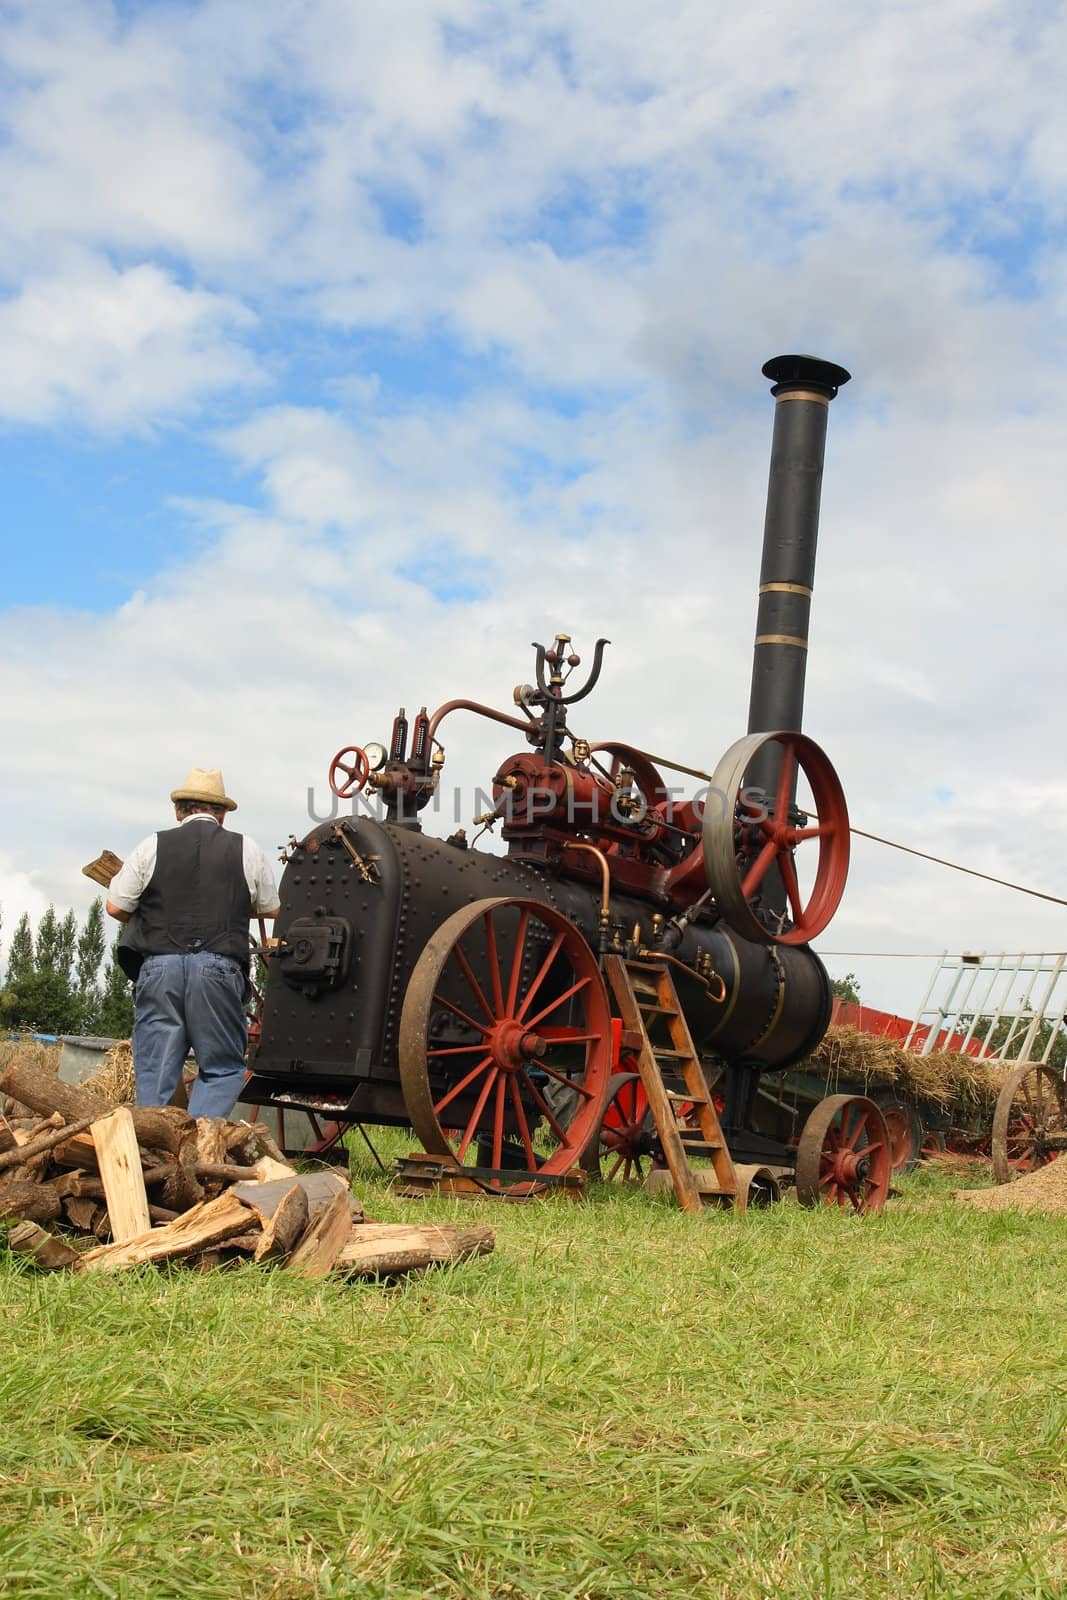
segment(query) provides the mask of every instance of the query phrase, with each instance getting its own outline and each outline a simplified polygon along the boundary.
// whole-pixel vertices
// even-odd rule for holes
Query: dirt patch
[[[1061,1157],[1013,1182],[987,1189],[954,1191],[956,1200],[984,1210],[1002,1210],[1007,1209],[1067,1214],[1067,1158]]]

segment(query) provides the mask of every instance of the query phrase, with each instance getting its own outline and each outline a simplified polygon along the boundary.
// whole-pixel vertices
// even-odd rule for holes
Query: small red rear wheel
[[[882,1114],[873,1100],[861,1096],[835,1095],[820,1101],[804,1125],[797,1148],[796,1181],[797,1199],[805,1205],[831,1204],[863,1214],[881,1209],[889,1193],[891,1169],[889,1137]]]
[[[646,1091],[638,1073],[617,1073],[609,1080],[607,1101],[598,1127],[582,1159],[582,1164],[589,1176],[609,1181],[642,1181],[659,1157],[659,1142]]]
[[[920,1118],[914,1107],[908,1100],[892,1089],[874,1090],[871,1097],[879,1107],[885,1121],[889,1138],[891,1169],[894,1174],[903,1175],[913,1170],[922,1156],[924,1134]]]

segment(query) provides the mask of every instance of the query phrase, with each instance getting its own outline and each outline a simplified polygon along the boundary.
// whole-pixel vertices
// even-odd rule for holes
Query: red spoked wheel
[[[364,788],[370,773],[370,761],[362,747],[352,746],[341,749],[333,759],[329,771],[329,781],[332,792],[340,799],[351,798]]]
[[[796,1191],[798,1201],[803,1205],[835,1204],[861,1214],[881,1210],[889,1193],[891,1168],[890,1140],[882,1114],[874,1101],[861,1096],[835,1095],[818,1103],[804,1125],[797,1148]]]
[[[534,901],[510,898],[481,900],[452,914],[430,939],[415,965],[405,996],[400,1025],[399,1058],[404,1101],[414,1130],[427,1151],[495,1170],[511,1167],[549,1176],[566,1173],[579,1161],[600,1119],[612,1069],[611,1012],[597,958],[577,927],[554,908]]]
[[[871,1097],[881,1110],[889,1138],[891,1168],[894,1174],[902,1176],[912,1171],[922,1157],[924,1134],[922,1124],[914,1105],[905,1097],[892,1089],[872,1090]]]
[[[827,756],[815,742],[798,732],[753,734],[736,742],[725,754],[714,772],[704,809],[703,846],[707,881],[718,907],[734,931],[757,943],[806,944],[826,928],[839,905],[847,878],[849,859],[849,818],[843,788]],[[801,877],[808,878],[808,850],[804,852],[805,873],[798,873],[797,848],[817,840],[819,857],[813,867],[813,880],[802,888]],[[757,769],[777,765],[773,800],[754,785],[752,774]],[[795,799],[799,783],[807,791],[799,808]]]
[[[1046,1064],[1027,1063],[1018,1067],[1005,1082],[999,1094],[994,1114],[992,1137],[992,1155],[994,1175],[998,1184],[1008,1183],[1056,1159],[1067,1147],[1067,1084],[1059,1071]]]
[[[662,1164],[659,1142],[646,1091],[638,1073],[621,1072],[612,1076],[609,1082],[607,1101],[598,1127],[582,1159],[582,1164],[589,1176],[608,1181],[642,1181],[653,1165]]]

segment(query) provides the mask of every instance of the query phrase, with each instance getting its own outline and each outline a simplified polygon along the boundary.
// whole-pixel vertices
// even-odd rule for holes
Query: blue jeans
[[[189,1110],[191,1116],[227,1117],[240,1093],[245,1073],[247,979],[241,964],[231,957],[205,953],[149,955],[143,962],[134,991],[135,1015],[132,1040],[138,1106],[169,1105],[177,1088],[190,1045],[195,1053],[199,1073],[190,1095]]]

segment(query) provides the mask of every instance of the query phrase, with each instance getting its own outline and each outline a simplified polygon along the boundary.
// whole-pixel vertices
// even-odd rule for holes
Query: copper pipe
[[[708,992],[713,1004],[720,1004],[725,1001],[727,991],[725,981],[717,971],[712,968],[710,975],[706,975],[670,953],[642,945],[638,952],[639,957],[673,964],[703,985]],[[712,995],[711,990],[712,979],[718,984],[720,992],[716,995]]]
[[[467,699],[457,699],[445,703],[436,710],[429,722],[428,739],[433,740],[440,724],[450,712],[461,709],[468,710],[492,720],[526,733],[536,724],[528,720],[520,720],[481,704]]]
[[[580,851],[592,854],[597,860],[600,866],[602,886],[601,891],[601,920],[605,925],[610,916],[610,868],[607,858],[599,848],[588,843],[576,842],[566,842],[563,847],[564,851]]]

